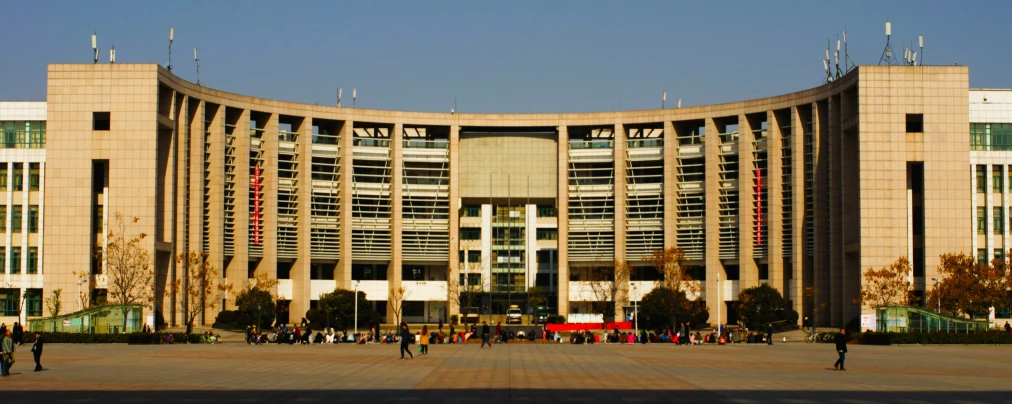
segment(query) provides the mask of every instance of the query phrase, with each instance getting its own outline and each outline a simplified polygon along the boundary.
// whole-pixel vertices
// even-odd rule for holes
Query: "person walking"
[[[22,326],[19,322],[15,322],[12,329],[13,332],[12,337],[13,341],[17,346],[21,346],[23,341],[23,331],[24,331]]]
[[[423,326],[419,340],[419,342],[421,349],[421,356],[428,356],[428,350],[429,340],[430,336],[427,327],[427,325],[423,325]]]
[[[773,345],[773,340],[774,330],[771,322],[768,324],[767,335],[767,344],[769,345]]]
[[[406,323],[402,322],[401,324],[400,345],[400,359],[403,360],[405,351],[408,354],[410,359],[413,359],[413,355],[410,351],[409,345],[414,337],[412,333],[410,332]]]
[[[0,374],[4,377],[10,376],[10,370],[14,362],[13,354],[15,349],[11,335],[12,334],[10,330],[6,330],[3,337],[2,342],[0,342]]]
[[[489,348],[493,347],[491,341],[490,343],[489,337],[490,329],[487,323],[483,321],[482,332],[482,344],[479,349],[484,348],[485,344],[488,344]]]
[[[844,366],[845,357],[847,352],[847,338],[845,329],[841,328],[840,333],[835,336],[834,340],[836,349],[839,357],[833,367],[839,370],[846,370]]]
[[[34,333],[35,341],[31,348],[31,352],[33,353],[34,359],[36,365],[34,371],[38,372],[43,370],[43,369],[40,363],[41,355],[42,355],[44,342],[39,332]]]

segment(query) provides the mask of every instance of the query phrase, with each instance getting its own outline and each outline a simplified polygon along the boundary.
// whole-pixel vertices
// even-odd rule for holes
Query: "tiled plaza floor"
[[[832,370],[836,356],[830,344],[782,344],[766,346],[579,345],[497,345],[492,349],[479,349],[477,345],[432,345],[430,356],[400,361],[397,346],[383,345],[355,346],[251,346],[229,343],[214,345],[137,346],[48,344],[42,361],[47,371],[32,372],[33,363],[27,345],[19,349],[12,376],[0,380],[0,401],[7,403],[99,402],[103,403],[190,402],[194,403],[253,402],[290,403],[340,402],[483,403],[643,403],[666,402],[743,403],[766,402],[801,403],[953,402],[1012,403],[1012,346],[851,346],[846,372]]]

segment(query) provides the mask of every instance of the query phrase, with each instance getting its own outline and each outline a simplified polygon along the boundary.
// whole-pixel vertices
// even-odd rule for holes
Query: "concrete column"
[[[783,152],[782,136],[780,119],[783,115],[770,110],[767,114],[767,166],[762,175],[762,181],[767,190],[767,214],[762,221],[767,224],[768,234],[763,234],[762,242],[767,245],[768,261],[769,284],[778,290],[787,299],[796,299],[791,293],[785,280],[784,272],[783,239],[784,230],[783,215],[783,166],[782,162]]]
[[[235,309],[234,297],[244,286],[249,278],[249,257],[250,237],[252,230],[250,222],[252,207],[250,203],[249,194],[251,186],[250,149],[250,110],[240,110],[238,119],[235,124],[234,133],[236,182],[235,221],[234,225],[235,255],[230,261],[225,270],[226,277],[236,292],[232,294],[232,299],[227,299],[230,309]],[[223,128],[227,120],[227,110],[223,105],[218,111],[217,126]],[[223,187],[220,185],[215,189]]]
[[[353,289],[352,278],[352,191],[353,171],[352,167],[353,161],[354,121],[346,120],[341,127],[340,170],[340,229],[341,233],[340,244],[340,261],[338,266],[339,270],[335,277],[338,287],[349,290]]]
[[[819,325],[836,325],[831,323],[831,314],[832,306],[830,297],[832,293],[832,286],[830,277],[828,245],[829,241],[828,214],[829,216],[828,199],[829,188],[827,174],[828,155],[829,121],[828,102],[814,102],[813,107],[813,190],[814,216],[813,220],[814,230],[814,243],[813,272],[816,284],[819,289],[816,304],[826,303],[827,307],[816,320]]]
[[[448,281],[453,282],[459,281],[460,264],[459,259],[460,244],[459,235],[460,208],[459,175],[459,126],[454,124],[450,126],[449,143],[449,256]],[[460,314],[458,297],[448,298],[447,321],[450,315]]]
[[[298,171],[296,175],[298,187],[297,200],[298,213],[297,220],[297,258],[291,269],[292,289],[290,312],[293,322],[305,316],[310,307],[310,301],[319,297],[311,295],[311,237],[310,233],[312,185],[311,171],[312,163],[312,118],[306,117],[301,120],[298,126],[291,129],[298,134],[296,145]]]
[[[277,243],[278,223],[277,219],[278,205],[278,133],[279,127],[278,114],[270,113],[263,134],[264,165],[263,176],[263,182],[264,196],[261,202],[263,236],[261,240],[263,247],[263,257],[257,269],[257,273],[264,273],[271,279],[277,279]],[[293,296],[279,296],[278,298],[291,299]],[[277,293],[276,286],[272,292]]]
[[[614,126],[614,212],[614,261],[619,262],[625,262],[627,257],[625,245],[626,235],[626,199],[627,195],[626,178],[626,161],[627,157],[626,146],[626,140],[627,138],[624,126],[620,120]]]
[[[663,218],[664,240],[663,246],[665,249],[675,247],[677,242],[676,220],[677,210],[677,197],[676,190],[677,184],[676,171],[677,139],[673,124],[669,118],[664,121],[663,148]]]
[[[825,173],[829,190],[828,213],[829,225],[828,234],[829,244],[830,272],[832,289],[831,300],[832,321],[834,325],[845,325],[849,320],[845,318],[845,308],[855,296],[848,296],[844,294],[846,287],[843,272],[843,244],[841,220],[841,161],[842,153],[841,118],[842,106],[840,94],[829,97],[829,135],[827,141],[827,161]],[[905,180],[905,169],[901,176]]]
[[[727,298],[722,287],[727,278],[726,272],[719,258],[719,132],[712,118],[706,118],[705,123],[704,143],[705,169],[705,255],[706,275],[705,292],[707,305],[710,309],[712,323],[723,324],[727,318],[727,311],[724,302]],[[717,305],[720,306],[718,315]]]
[[[569,276],[568,253],[568,190],[569,186],[568,173],[568,156],[569,144],[568,128],[564,123],[558,127],[558,193],[557,197],[558,237],[558,263],[556,284],[558,300],[557,304],[558,314],[565,316],[569,313]]]
[[[759,274],[753,255],[755,243],[753,229],[755,222],[755,215],[753,211],[755,204],[755,178],[753,150],[754,146],[753,142],[754,136],[752,130],[761,128],[754,128],[746,115],[738,115],[738,129],[739,133],[737,141],[738,151],[738,218],[739,240],[738,250],[739,260],[739,279],[740,291],[759,285]]]
[[[204,192],[203,177],[207,175],[209,190],[210,211],[206,217],[210,225],[208,234],[201,234],[207,238],[207,259],[219,268],[224,268],[225,254],[222,244],[225,232],[225,106],[209,107],[206,102],[201,102],[199,112],[194,120],[198,123],[199,130],[196,134],[199,141],[193,143],[193,153],[199,156],[194,162],[203,162],[204,150],[204,132],[210,141],[209,174],[204,172],[203,164],[199,164],[199,171],[190,171],[190,179],[196,182],[193,186],[198,197],[190,199],[190,206],[198,210],[196,222],[190,222],[190,226],[195,226],[203,233],[203,196]],[[191,249],[202,248],[203,238],[190,239]],[[247,152],[244,160],[249,160],[249,131],[245,131]],[[245,181],[236,181],[241,184],[249,182],[248,176]],[[192,243],[200,243],[198,248]],[[248,120],[245,128],[249,128]],[[247,278],[244,272],[242,278]],[[244,199],[249,197],[244,195]]]
[[[791,126],[791,143],[792,157],[790,182],[792,180],[792,228],[784,231],[792,231],[792,251],[791,262],[793,273],[793,283],[792,295],[796,296],[794,300],[794,308],[802,319],[808,314],[805,309],[805,300],[803,296],[804,286],[812,283],[814,279],[806,279],[804,270],[806,263],[803,222],[805,218],[804,201],[805,196],[804,181],[804,122],[796,106],[791,108],[790,114]]]
[[[391,258],[388,269],[389,289],[401,288],[402,283],[402,259],[401,255],[402,249],[402,206],[403,142],[403,123],[395,123],[390,138],[392,159],[391,193],[392,206],[391,211]],[[393,306],[387,304],[387,318],[394,318]]]

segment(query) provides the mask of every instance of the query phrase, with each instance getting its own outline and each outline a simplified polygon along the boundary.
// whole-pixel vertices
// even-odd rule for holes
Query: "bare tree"
[[[47,307],[51,316],[55,317],[59,315],[62,309],[62,288],[51,291],[51,297],[46,299]]]
[[[231,289],[231,285],[219,282],[218,271],[208,260],[208,253],[192,251],[188,254],[179,254],[176,258],[177,262],[183,265],[184,272],[184,279],[174,281],[172,285],[173,290],[181,295],[178,301],[186,323],[186,332],[191,334],[194,321],[198,316],[205,317],[207,312],[217,307],[222,295]]]
[[[127,225],[138,223],[139,217],[134,217],[128,221],[122,214],[117,212],[114,216],[115,224],[115,230],[110,230],[107,237],[108,241],[103,253],[106,273],[108,278],[107,288],[110,299],[120,306],[123,314],[122,323],[123,329],[126,330],[128,306],[138,304],[149,306],[153,300],[153,282],[155,275],[155,271],[152,266],[151,253],[143,245],[147,235],[143,232],[133,236],[127,235]]]
[[[473,307],[480,302],[480,297],[484,290],[483,283],[481,280],[481,272],[486,261],[482,256],[476,261],[469,261],[465,264],[467,271],[457,271],[460,275],[458,278],[448,277],[448,297],[449,303],[457,305],[461,323],[466,325],[468,317],[471,313]],[[479,278],[478,282],[471,282],[470,275],[477,274]],[[454,273],[448,270],[448,273]]]
[[[652,256],[644,261],[651,264],[663,278],[663,282],[661,286],[670,289],[684,292],[689,296],[698,296],[701,288],[698,283],[694,282],[691,276],[687,271],[688,267],[688,261],[685,257],[684,250],[676,247],[672,247],[662,250],[655,250]]]
[[[401,320],[402,306],[406,293],[405,289],[402,286],[397,288],[391,288],[389,292],[388,299],[388,303],[394,315],[396,320],[395,324],[400,324]]]
[[[614,315],[616,306],[628,301],[628,285],[631,278],[631,267],[624,262],[616,260],[611,266],[594,265],[587,268],[588,283],[594,300],[591,303],[593,310],[600,313],[605,317],[609,311]],[[603,324],[608,321],[602,319]]]

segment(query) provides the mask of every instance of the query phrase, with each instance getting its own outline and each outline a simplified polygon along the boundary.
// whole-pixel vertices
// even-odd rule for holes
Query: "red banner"
[[[261,245],[260,234],[260,223],[261,219],[260,208],[260,180],[261,172],[259,167],[255,165],[253,183],[254,191],[254,198],[253,221],[254,245]]]
[[[757,183],[756,181],[757,209],[757,232],[756,245],[761,247],[762,243],[762,239],[763,235],[762,230],[762,178],[761,169],[756,169],[756,175]]]

